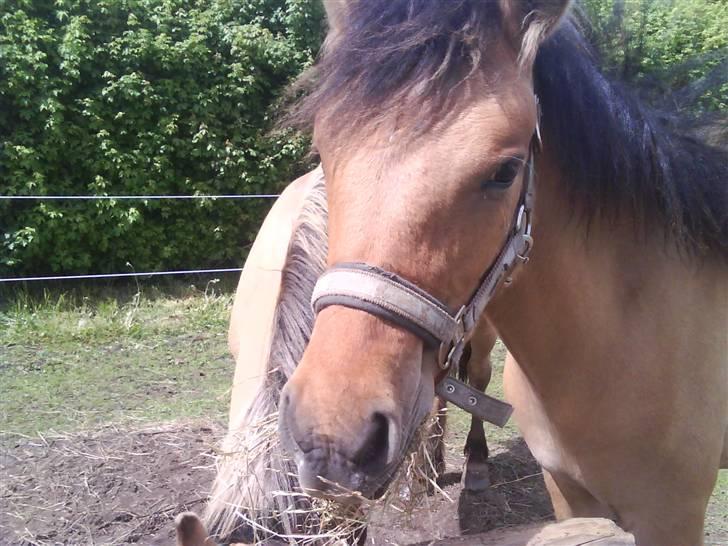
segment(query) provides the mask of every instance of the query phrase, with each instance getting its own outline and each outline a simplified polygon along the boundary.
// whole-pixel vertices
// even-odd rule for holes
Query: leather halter
[[[513,409],[509,405],[490,397],[447,375],[455,363],[459,362],[467,343],[473,335],[477,322],[499,286],[510,283],[510,275],[517,265],[527,262],[533,243],[531,233],[534,169],[533,163],[534,149],[540,141],[537,129],[527,164],[528,172],[525,177],[520,197],[508,236],[496,259],[482,277],[480,284],[468,302],[455,313],[451,312],[446,305],[424,290],[396,274],[373,265],[361,263],[339,263],[325,271],[315,285],[311,300],[315,314],[332,305],[338,305],[364,311],[402,327],[416,335],[437,352],[437,363],[444,372],[436,387],[436,394],[480,418],[504,427]]]

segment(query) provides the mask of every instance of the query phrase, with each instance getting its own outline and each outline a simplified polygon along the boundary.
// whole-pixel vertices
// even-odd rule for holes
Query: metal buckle
[[[528,262],[530,258],[529,257],[530,252],[533,247],[533,240],[532,236],[525,232],[522,237],[525,244],[525,248],[519,253],[517,255],[520,261],[524,264]]]
[[[531,231],[532,225],[530,215],[530,211],[524,202],[521,206],[518,212],[516,223],[515,233],[520,236],[525,245],[522,251],[517,253],[517,255],[521,263],[527,263],[530,257],[528,257],[533,246],[533,239],[531,235]]]
[[[527,214],[528,212],[525,204],[521,204],[520,208],[519,208],[516,220],[514,231],[516,233],[520,232],[523,225],[524,217],[528,222]],[[530,232],[530,225],[529,230]]]

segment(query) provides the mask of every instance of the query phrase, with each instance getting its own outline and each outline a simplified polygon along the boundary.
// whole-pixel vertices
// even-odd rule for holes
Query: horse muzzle
[[[320,432],[306,423],[302,413],[297,412],[296,388],[287,385],[282,394],[279,412],[279,433],[283,448],[294,460],[297,466],[299,483],[302,490],[310,495],[327,498],[347,503],[362,497],[371,499],[381,496],[402,458],[403,450],[400,424],[387,411],[371,411],[365,418],[351,424],[347,435],[339,434],[335,437]]]

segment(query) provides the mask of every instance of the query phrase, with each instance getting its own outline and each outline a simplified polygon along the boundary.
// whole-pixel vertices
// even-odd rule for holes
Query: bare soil
[[[95,432],[66,435],[46,435],[34,437],[3,436],[0,458],[0,545],[122,545],[127,544],[174,545],[171,521],[177,513],[187,510],[201,511],[214,475],[213,448],[224,432],[221,426],[209,423],[189,422],[132,430],[105,428]]]
[[[174,544],[172,521],[175,515],[186,510],[201,512],[214,474],[214,447],[225,432],[220,425],[197,421],[134,429],[104,428],[95,432],[30,437],[15,435],[3,436],[0,460],[0,544],[9,546],[50,545],[118,545],[141,544],[155,546]],[[398,516],[388,513],[374,521],[369,535],[375,544],[405,544],[428,543],[434,539],[474,534],[501,527],[549,520],[551,510],[538,467],[521,441],[510,441],[506,445],[494,447],[491,458],[491,478],[494,485],[487,494],[476,495],[461,491],[459,470],[462,460],[456,447],[449,451],[448,472],[441,480],[443,489],[451,501],[439,494],[428,497],[424,505],[409,516]]]
[[[422,505],[409,516],[395,517],[390,511],[381,518],[375,518],[369,533],[375,544],[431,544],[435,541],[455,537],[466,537],[504,528],[546,522],[553,519],[553,512],[539,467],[521,438],[491,446],[489,465],[491,488],[484,493],[474,493],[463,490],[460,484],[462,463],[461,445],[450,445],[447,454],[447,471],[439,481],[445,495],[436,494],[426,498]],[[480,544],[479,537],[473,544]]]

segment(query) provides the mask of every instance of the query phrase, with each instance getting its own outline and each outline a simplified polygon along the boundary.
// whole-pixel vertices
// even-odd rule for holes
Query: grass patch
[[[499,399],[504,399],[503,386],[503,369],[506,353],[505,346],[498,340],[491,355],[491,360],[493,364],[491,380],[486,392],[490,395]],[[460,446],[464,446],[471,422],[470,415],[451,405],[448,414],[448,425],[450,429],[450,433]],[[501,428],[486,422],[484,427],[489,445],[503,444],[512,439],[521,436],[512,418],[505,427]]]
[[[122,423],[130,421],[152,422],[199,416],[223,418],[226,412],[234,364],[227,350],[226,331],[232,295],[209,286],[202,289],[187,285],[178,285],[172,293],[140,288],[120,301],[104,291],[93,296],[72,292],[59,295],[20,293],[4,304],[0,318],[0,430],[29,434],[50,430],[73,431],[105,423]]]
[[[706,544],[724,544],[728,537],[728,469],[719,471],[718,479],[715,487],[707,510],[705,526]]]

